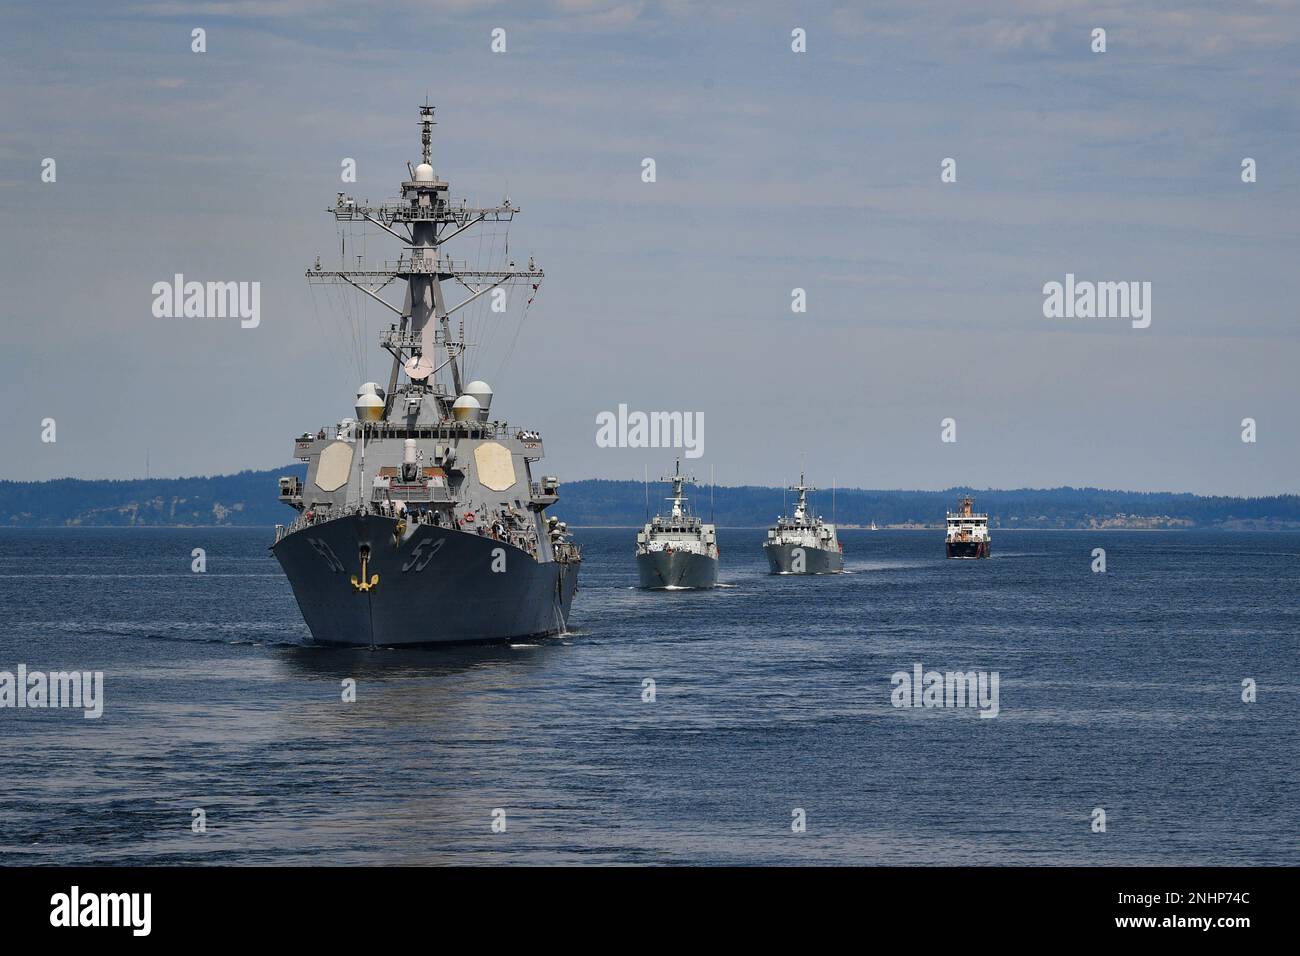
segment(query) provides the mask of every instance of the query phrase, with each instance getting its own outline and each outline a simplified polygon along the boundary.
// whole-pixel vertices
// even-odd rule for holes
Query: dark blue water
[[[714,592],[645,593],[633,589],[632,530],[581,531],[586,559],[570,637],[538,645],[436,652],[312,649],[290,592],[267,548],[270,530],[88,530],[0,531],[0,668],[103,670],[107,704],[99,721],[68,710],[0,710],[0,858],[9,863],[606,863],[611,862],[973,864],[1294,864],[1300,861],[1296,728],[1300,694],[1300,534],[996,532],[991,561],[945,562],[940,533],[845,532],[848,575],[810,579],[768,576],[759,547],[763,531],[722,531],[724,584]],[[982,720],[975,709],[894,709],[889,675],[917,662],[929,669],[998,671],[1001,714]],[[1091,573],[1091,549],[1107,549],[1108,573]],[[192,548],[207,549],[208,572],[190,573]],[[1258,681],[1258,702],[1242,703],[1242,679]],[[358,681],[357,702],[340,701],[342,679]],[[206,811],[207,833],[191,832],[192,809]],[[807,833],[791,832],[792,809],[806,811]],[[1091,832],[1093,808],[1106,810],[1107,832]],[[641,702],[643,679],[656,681],[656,702]],[[505,810],[506,832],[491,831],[493,809]]]

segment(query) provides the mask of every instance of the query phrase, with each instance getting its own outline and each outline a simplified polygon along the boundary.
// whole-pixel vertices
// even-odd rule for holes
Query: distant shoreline
[[[813,510],[827,518],[833,514],[842,531],[909,531],[944,534],[946,516],[959,498],[974,497],[977,510],[992,517],[994,535],[1009,531],[1079,530],[1084,531],[1149,530],[1300,531],[1300,495],[1253,498],[1209,497],[1173,492],[1137,492],[1068,488],[992,490],[953,488],[942,492],[890,491],[837,488],[833,498],[822,491],[811,500]],[[6,481],[0,481],[0,527],[25,528],[83,527],[266,527],[290,523],[296,514],[279,500],[279,478],[287,474],[306,482],[306,466],[296,463],[278,469],[185,479]],[[559,500],[547,511],[573,528],[638,528],[643,526],[646,488],[643,482],[590,479],[562,482]],[[698,501],[697,513],[719,527],[731,530],[767,529],[790,503],[783,488],[719,485]]]

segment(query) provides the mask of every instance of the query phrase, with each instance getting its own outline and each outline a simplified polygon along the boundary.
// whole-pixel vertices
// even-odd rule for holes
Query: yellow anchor
[[[355,592],[362,593],[368,592],[377,586],[379,582],[379,575],[375,574],[367,580],[367,569],[370,550],[367,546],[360,549],[361,567],[361,576],[359,581],[357,576],[351,576],[351,583]]]

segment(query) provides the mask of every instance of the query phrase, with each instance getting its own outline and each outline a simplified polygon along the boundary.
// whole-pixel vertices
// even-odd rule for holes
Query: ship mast
[[[507,197],[499,206],[469,207],[464,200],[454,206],[448,197],[449,183],[436,178],[430,159],[435,108],[427,99],[419,108],[421,129],[422,161],[401,185],[401,199],[372,206],[339,192],[331,212],[338,222],[368,222],[399,240],[404,247],[397,260],[382,262],[382,268],[322,270],[319,259],[306,274],[310,281],[354,286],[395,314],[399,323],[381,335],[381,345],[393,358],[383,417],[389,417],[397,390],[399,373],[404,372],[409,382],[402,390],[412,394],[435,394],[443,417],[449,413],[451,401],[463,392],[463,355],[467,347],[462,331],[453,334],[449,318],[482,296],[503,285],[527,282],[535,289],[545,275],[530,258],[527,269],[519,269],[511,259],[503,270],[475,270],[462,260],[454,260],[440,247],[480,223],[510,222],[519,210]],[[395,306],[379,293],[397,280],[407,285],[403,307]],[[468,294],[448,308],[443,282],[453,281]],[[437,383],[437,374],[448,369],[452,388],[450,395]]]
[[[667,476],[662,476],[659,480],[665,483],[671,483],[673,488],[673,494],[665,500],[673,501],[672,519],[681,519],[685,513],[683,504],[685,500],[683,493],[685,483],[694,483],[694,479],[680,473],[680,458],[676,459],[675,474]]]
[[[807,492],[818,490],[811,486],[805,485],[805,478],[804,473],[802,469],[798,485],[787,487],[787,491],[795,492],[799,495],[795,511],[794,518],[795,523],[802,523],[806,521],[807,505]]]

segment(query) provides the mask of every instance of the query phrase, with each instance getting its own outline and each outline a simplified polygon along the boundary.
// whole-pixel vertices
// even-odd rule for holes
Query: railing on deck
[[[369,509],[355,506],[350,508],[315,511],[306,511],[288,525],[276,525],[275,544],[279,542],[289,535],[312,526],[346,516],[370,511]]]

